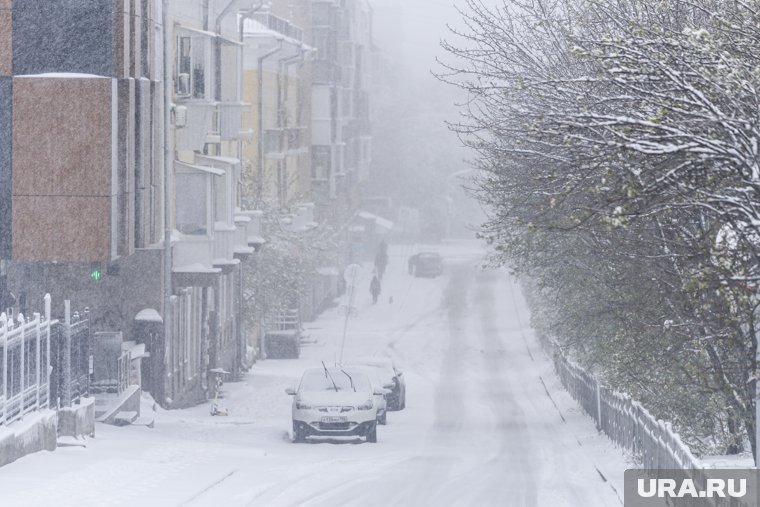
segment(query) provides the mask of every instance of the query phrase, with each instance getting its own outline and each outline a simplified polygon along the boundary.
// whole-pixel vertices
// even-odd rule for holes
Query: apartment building
[[[313,73],[312,102],[312,170],[313,184],[319,215],[336,222],[346,221],[357,208],[360,185],[368,176],[371,157],[371,133],[369,119],[369,89],[371,77],[372,37],[371,33],[372,11],[367,0],[312,0],[312,30],[313,44],[317,50]]]
[[[257,142],[248,146],[246,157],[250,162],[245,178],[251,183],[246,190],[251,200],[273,210],[284,210],[310,199],[311,184],[310,171],[310,98],[311,82],[307,64],[314,51],[307,43],[308,35],[302,23],[308,23],[310,16],[310,0],[275,0],[267,10],[261,10],[244,20],[243,31],[245,48],[243,90],[244,100],[254,104],[254,131]]]
[[[162,99],[160,59],[156,55],[155,33],[160,33],[160,17],[154,0],[138,2],[119,1],[6,0],[0,6],[0,206],[0,248],[6,287],[0,291],[0,306],[15,306],[23,312],[39,305],[45,292],[50,292],[58,305],[70,298],[76,307],[89,307],[95,311],[95,329],[128,329],[131,317],[146,305],[157,306],[161,303],[161,288],[146,291],[144,282],[160,271],[162,251],[158,246],[163,234],[161,140]],[[63,306],[52,308],[55,315],[63,314]]]
[[[252,114],[252,104],[243,102],[242,91],[243,47],[240,26],[243,15],[261,8],[260,2],[248,0],[228,0],[222,1],[174,0],[170,4],[168,32],[171,88],[171,120],[169,136],[173,180],[171,274],[173,292],[170,311],[173,325],[169,341],[157,348],[165,354],[162,363],[164,370],[156,379],[169,406],[182,406],[196,402],[208,394],[214,371],[236,375],[244,365],[248,338],[244,325],[242,298],[245,262],[261,244],[259,211],[244,209],[242,201],[244,154],[247,145],[253,142],[254,133],[245,120]]]
[[[243,144],[251,141],[253,133],[241,125],[247,106],[241,102],[242,49],[236,13],[257,2],[232,1],[171,0],[168,13],[162,13],[160,0],[101,0],[82,2],[67,0],[5,0],[0,6],[0,105],[0,204],[0,247],[5,287],[2,305],[13,305],[22,311],[49,291],[55,301],[70,299],[75,307],[90,307],[94,330],[121,331],[125,340],[145,343],[150,356],[143,369],[143,385],[163,406],[176,407],[197,402],[208,394],[209,370],[218,368],[233,374],[241,369],[246,346],[241,314],[242,260],[252,255],[260,242],[257,227],[258,214],[240,209]],[[170,119],[167,151],[164,144],[165,79],[169,80]],[[163,15],[168,17],[166,49],[163,44]],[[169,249],[164,242],[166,222],[172,232]],[[164,76],[165,55],[169,73]]]
[[[188,406],[210,395],[215,370],[235,374],[245,367],[246,351],[256,336],[243,325],[242,293],[246,262],[262,245],[262,212],[253,207],[266,204],[293,231],[312,229],[320,219],[340,227],[349,216],[369,160],[368,83],[371,12],[366,1],[282,0],[170,0],[164,13],[161,0],[0,0],[0,307],[11,306],[25,313],[49,293],[56,304],[68,299],[75,308],[89,307],[93,331],[122,331],[124,341],[144,343],[148,356],[143,362],[142,385],[165,407]],[[53,315],[63,315],[63,308],[53,307]]]

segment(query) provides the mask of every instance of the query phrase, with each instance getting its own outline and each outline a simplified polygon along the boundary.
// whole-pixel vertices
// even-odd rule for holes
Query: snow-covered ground
[[[438,246],[446,261],[445,275],[434,279],[416,279],[406,273],[410,247],[393,247],[380,301],[373,307],[368,288],[361,287],[356,299],[357,313],[349,319],[344,357],[375,354],[392,356],[404,371],[407,384],[407,409],[388,414],[388,425],[379,427],[377,444],[358,442],[292,444],[289,436],[291,399],[283,389],[295,385],[305,367],[334,362],[339,355],[344,319],[337,308],[328,309],[320,319],[306,325],[311,342],[304,346],[300,360],[260,360],[242,382],[225,384],[223,405],[229,409],[230,417],[211,417],[208,404],[186,410],[158,411],[155,428],[97,426],[97,438],[86,440],[86,447],[66,447],[29,456],[0,469],[0,501],[1,505],[144,506],[279,506],[398,505],[421,506],[621,506],[624,457],[596,429],[560,385],[528,326],[529,314],[518,288],[504,271],[480,271],[482,252],[475,243]]]

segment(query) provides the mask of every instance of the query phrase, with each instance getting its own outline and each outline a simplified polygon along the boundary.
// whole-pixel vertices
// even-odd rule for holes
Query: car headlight
[[[367,400],[367,402],[357,407],[358,410],[369,410],[373,408],[374,404],[373,399],[371,398]]]
[[[311,405],[303,403],[303,402],[297,400],[296,403],[296,408],[300,410],[302,410],[306,409],[306,410],[314,408]]]

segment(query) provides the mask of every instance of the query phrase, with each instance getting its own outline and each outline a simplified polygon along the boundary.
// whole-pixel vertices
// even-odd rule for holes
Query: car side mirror
[[[285,389],[286,394],[291,395],[291,396],[296,394],[296,390],[294,388],[290,387],[289,387]]]

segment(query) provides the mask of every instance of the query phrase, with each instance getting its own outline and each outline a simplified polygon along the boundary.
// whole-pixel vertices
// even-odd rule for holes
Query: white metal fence
[[[4,313],[0,314],[0,399],[0,426],[9,424],[21,418],[26,414],[49,406],[50,370],[50,350],[51,326],[57,322],[50,319],[50,295],[45,296],[45,317],[36,312],[30,320],[20,314],[15,318]]]
[[[571,395],[595,421],[598,428],[602,431],[615,443],[635,456],[640,462],[643,468],[652,469],[698,469],[703,467],[699,460],[695,457],[674,431],[669,423],[656,419],[641,404],[627,396],[600,385],[596,378],[568,359],[557,342],[539,333],[540,343],[553,360],[555,369],[563,385]]]

